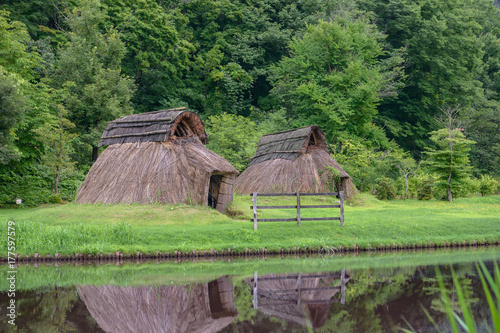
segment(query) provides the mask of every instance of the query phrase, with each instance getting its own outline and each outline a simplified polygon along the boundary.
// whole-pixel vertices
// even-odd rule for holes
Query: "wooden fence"
[[[345,290],[346,282],[350,279],[350,275],[346,278],[345,267],[340,273],[316,274],[306,274],[302,275],[299,271],[297,275],[279,276],[269,276],[259,277],[256,271],[250,282],[252,284],[253,304],[254,309],[287,305],[316,304],[314,305],[325,304],[329,304],[337,302],[345,305]],[[340,284],[333,286],[329,286],[325,287],[315,286],[311,288],[301,287],[306,279],[320,279],[323,278],[340,278]],[[278,282],[272,285],[276,288],[273,290],[262,290],[257,284],[271,280]],[[339,290],[341,294],[340,299],[331,299],[328,294],[321,294],[330,290],[333,291]],[[284,280],[296,280],[296,287],[291,289],[285,289]],[[304,300],[303,294],[308,292],[319,292],[321,293],[307,294]],[[284,299],[283,295],[290,295]],[[260,303],[259,298],[262,300]]]
[[[253,208],[253,216],[254,230],[257,230],[257,222],[266,222],[289,221],[297,221],[297,226],[301,226],[301,221],[311,221],[334,220],[340,220],[341,226],[344,226],[344,194],[343,190],[338,192],[318,193],[251,193],[253,204],[250,208]],[[261,206],[257,205],[257,200],[258,196],[296,196],[297,200],[297,205],[279,206]],[[262,219],[257,219],[257,209],[286,209],[291,208],[297,209],[296,218],[284,218]],[[309,208],[340,208],[340,217],[329,217],[307,218],[301,218],[301,209],[306,209]],[[300,200],[301,196],[338,196],[340,200],[340,205],[301,205]]]

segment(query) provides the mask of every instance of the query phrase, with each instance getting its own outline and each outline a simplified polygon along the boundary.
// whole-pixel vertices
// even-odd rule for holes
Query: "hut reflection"
[[[255,273],[254,277],[246,280],[252,288],[253,298],[253,305],[255,309],[260,309],[264,314],[295,322],[301,325],[316,328],[322,327],[326,322],[329,310],[330,304],[337,302],[344,304],[345,300],[345,285],[352,277],[343,270],[339,273],[300,274],[274,274],[259,276]]]
[[[196,332],[203,333],[217,332],[230,324],[238,314],[234,302],[234,287],[226,278],[220,278],[209,283],[186,286],[148,287],[90,286],[82,286],[78,288],[78,292],[91,314],[103,330],[108,333],[115,332],[119,333],[134,332],[152,332],[156,333],[165,332],[171,333]]]

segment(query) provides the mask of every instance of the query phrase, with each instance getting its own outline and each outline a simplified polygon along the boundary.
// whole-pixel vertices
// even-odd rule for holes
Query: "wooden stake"
[[[257,192],[254,192],[253,195],[253,208],[254,226],[254,230],[257,230]]]
[[[341,304],[345,304],[345,267],[341,272]]]
[[[340,202],[340,222],[341,226],[344,226],[344,192],[342,191],[339,192]]]
[[[297,278],[297,286],[298,294],[297,305],[300,305],[301,303],[301,273],[299,270]]]
[[[258,301],[257,297],[258,293],[258,287],[257,285],[258,281],[258,277],[257,272],[254,272],[254,276],[253,293],[253,308],[256,309],[258,308]]]
[[[297,199],[297,226],[301,226],[300,208],[300,193],[298,192],[296,193]]]

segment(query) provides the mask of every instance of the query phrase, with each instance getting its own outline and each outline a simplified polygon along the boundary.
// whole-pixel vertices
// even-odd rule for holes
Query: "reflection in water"
[[[303,274],[299,273],[278,275],[272,274],[259,277],[256,272],[252,278],[246,280],[252,287],[254,309],[260,309],[264,314],[294,322],[304,326],[316,328],[322,327],[325,323],[329,312],[330,304],[337,302],[344,304],[345,296],[345,284],[351,278],[348,274],[346,278],[345,269],[340,273]],[[340,290],[341,298],[333,298]]]
[[[234,286],[225,278],[220,278],[209,283],[187,286],[149,287],[88,286],[78,287],[78,293],[92,315],[102,329],[106,332],[156,332],[181,333],[185,332],[200,333],[216,333],[231,323],[237,315],[234,303]]]
[[[222,277],[207,283],[156,287],[104,286],[54,287],[15,293],[18,305],[17,331],[30,332],[173,332],[218,332],[222,333],[291,332],[400,332],[400,327],[408,328],[407,322],[419,332],[436,332],[421,307],[428,310],[442,331],[449,331],[449,325],[437,284],[434,266],[410,266],[395,268],[376,268],[317,273],[256,274],[248,277]],[[478,326],[478,332],[488,331],[491,326],[491,317],[474,262],[453,265],[457,278],[463,286]],[[451,274],[451,266],[439,266],[453,306],[459,311]],[[0,332],[13,332],[14,328],[7,325],[4,309],[0,314]],[[0,293],[0,308],[5,309],[9,301],[7,293]],[[492,273],[494,264],[490,262],[486,265]]]

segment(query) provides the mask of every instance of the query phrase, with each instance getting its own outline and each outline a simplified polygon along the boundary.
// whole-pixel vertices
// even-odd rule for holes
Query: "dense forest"
[[[454,196],[499,191],[494,177],[500,176],[500,9],[494,0],[195,0],[1,0],[0,6],[0,204],[9,205],[18,197],[27,205],[70,200],[99,153],[98,140],[108,122],[124,115],[185,106],[200,114],[210,135],[209,147],[226,158],[240,171],[246,167],[262,134],[318,123],[327,136],[332,155],[349,172],[359,190],[369,190],[382,198],[409,197],[450,199]]]

